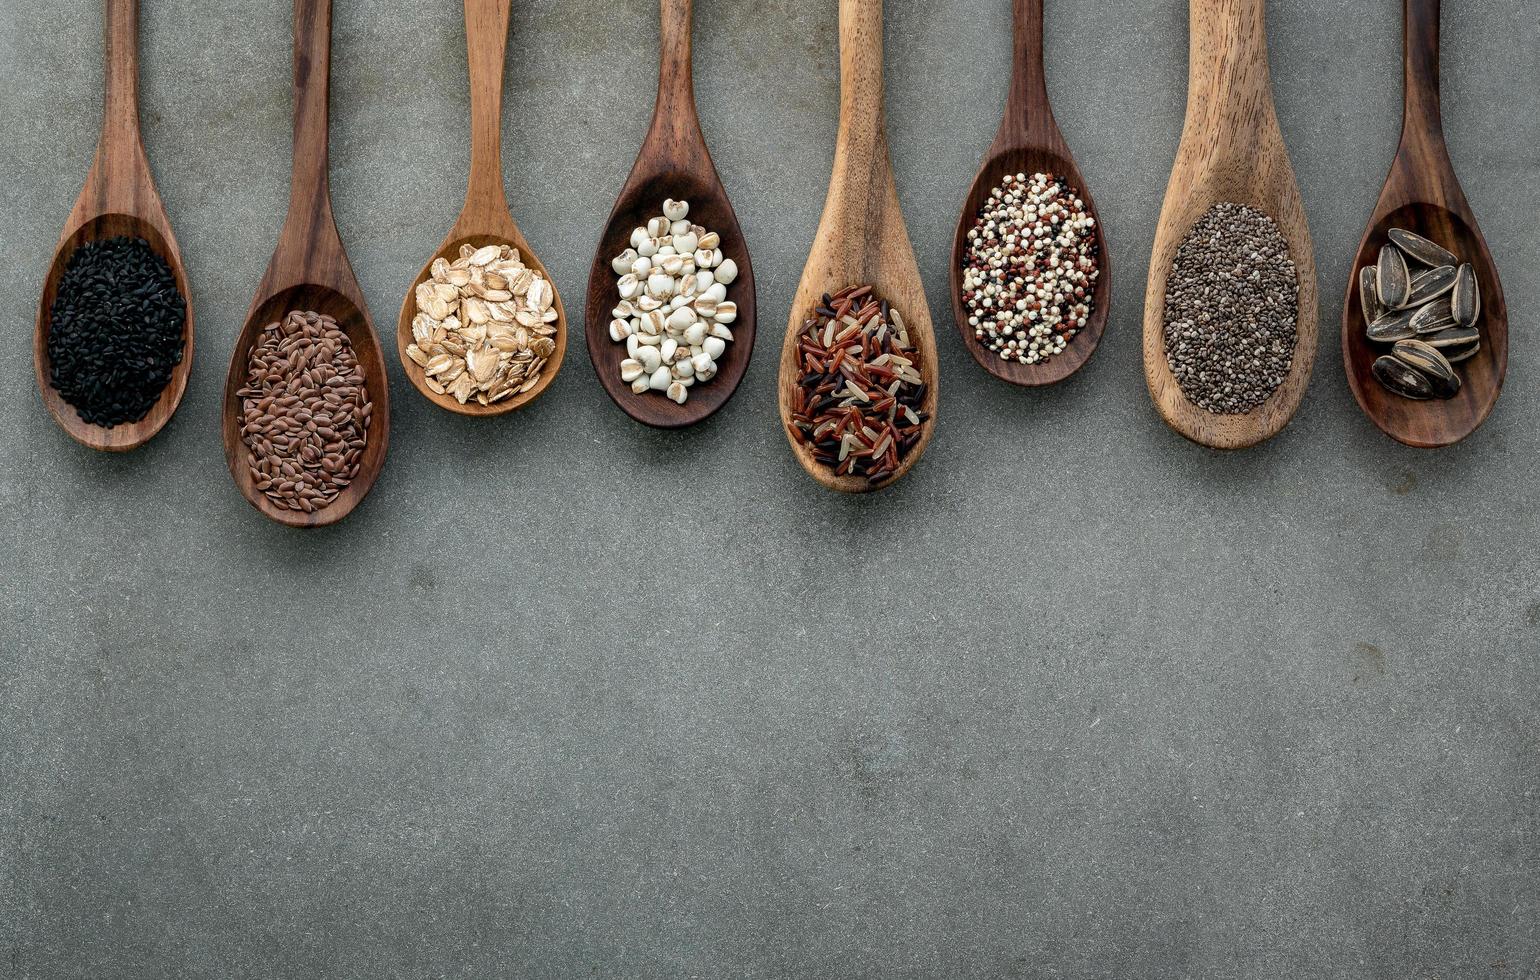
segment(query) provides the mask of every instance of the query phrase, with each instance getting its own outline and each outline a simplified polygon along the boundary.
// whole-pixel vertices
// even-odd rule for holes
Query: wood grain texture
[[[889,154],[884,109],[883,0],[839,0],[841,86],[840,119],[831,180],[825,207],[792,309],[781,356],[778,390],[782,425],[795,458],[823,486],[845,493],[862,493],[887,487],[907,474],[922,457],[935,431],[939,389],[935,335],[922,281],[903,217]],[[927,416],[920,439],[891,476],[875,484],[856,476],[839,477],[814,459],[811,448],[800,444],[792,434],[792,397],[798,382],[797,338],[823,296],[855,284],[869,285],[902,315],[917,352],[920,372],[928,386],[922,406]]]
[[[586,310],[586,337],[589,354],[600,382],[617,406],[638,422],[657,428],[676,429],[692,426],[712,416],[734,396],[748,369],[756,336],[757,318],[756,286],[750,253],[735,211],[717,173],[701,129],[694,94],[692,58],[693,0],[661,0],[661,51],[658,92],[650,128],[632,170],[612,210],[595,253],[588,283]],[[738,319],[729,326],[734,337],[718,364],[718,375],[709,382],[691,387],[686,403],[680,406],[656,391],[638,395],[620,378],[620,364],[627,356],[625,345],[613,342],[608,334],[613,310],[621,299],[611,261],[628,248],[633,230],[661,212],[664,199],[688,200],[691,221],[719,234],[723,255],[737,264],[739,276],[729,288],[729,299],[738,305]]]
[[[1291,421],[1308,387],[1318,342],[1318,290],[1312,243],[1292,167],[1275,112],[1268,63],[1264,0],[1191,0],[1189,86],[1186,120],[1153,249],[1145,304],[1144,361],[1148,389],[1160,415],[1175,431],[1199,444],[1222,449],[1245,448],[1271,438]],[[1228,202],[1249,206],[1273,217],[1289,246],[1299,277],[1297,344],[1289,374],[1268,400],[1246,414],[1222,415],[1208,412],[1189,401],[1172,374],[1164,350],[1163,326],[1167,277],[1181,243],[1198,219],[1213,205]]]
[[[105,0],[105,91],[103,127],[92,167],[66,223],[43,286],[34,334],[34,365],[38,388],[46,408],[65,433],[84,446],[101,451],[122,452],[137,449],[159,433],[180,405],[188,380],[193,357],[194,319],[190,291],[179,249],[153,179],[141,136],[139,112],[138,0]],[[168,263],[185,306],[182,359],[151,411],[140,421],[107,428],[86,423],[52,386],[47,342],[51,326],[51,311],[63,272],[76,249],[85,243],[120,236],[141,238]]]
[[[1505,381],[1508,353],[1508,314],[1498,271],[1454,171],[1444,140],[1439,94],[1440,0],[1404,0],[1404,117],[1400,145],[1352,269],[1344,305],[1342,345],[1347,381],[1363,411],[1384,433],[1407,445],[1419,448],[1439,448],[1459,442],[1476,430],[1492,413]],[[1358,284],[1360,268],[1375,261],[1392,228],[1409,229],[1444,246],[1475,268],[1482,298],[1481,349],[1475,356],[1455,366],[1464,383],[1455,399],[1418,402],[1388,392],[1371,376],[1372,363],[1389,348],[1367,341]]]
[[[329,189],[329,120],[331,0],[294,0],[294,120],[293,163],[289,212],[275,251],[233,351],[226,382],[222,430],[227,463],[237,487],[256,509],[275,522],[300,529],[332,525],[349,515],[370,492],[385,462],[390,430],[388,383],[381,348],[333,218]],[[294,310],[313,311],[333,317],[353,344],[373,406],[371,424],[358,475],[331,505],[310,514],[279,509],[254,485],[248,467],[248,451],[239,434],[242,413],[238,391],[245,383],[248,353],[264,328]]]
[[[1055,384],[1078,372],[1094,354],[1103,336],[1111,308],[1112,269],[1103,224],[1086,181],[1056,123],[1046,87],[1043,58],[1044,0],[1014,0],[1014,63],[1004,117],[997,134],[966,197],[955,234],[952,253],[951,282],[954,319],[965,346],[979,364],[997,378],[1028,388]],[[1032,366],[999,358],[975,337],[963,299],[963,268],[968,246],[967,234],[973,227],[980,207],[1005,175],[1038,172],[1059,175],[1075,187],[1096,222],[1100,275],[1093,295],[1094,311],[1085,328],[1079,330],[1064,352]]]
[[[471,160],[466,199],[460,216],[437,251],[430,257],[407,291],[398,322],[398,356],[408,379],[425,398],[447,411],[475,418],[505,415],[531,403],[548,389],[562,367],[568,343],[568,324],[559,291],[549,273],[518,228],[510,212],[502,172],[502,129],[503,87],[512,0],[464,0],[471,108]],[[518,249],[526,265],[542,274],[551,283],[557,314],[554,351],[535,387],[486,407],[474,401],[462,405],[451,395],[435,393],[426,386],[423,369],[405,354],[413,340],[411,326],[417,311],[415,293],[418,286],[430,278],[432,265],[439,257],[454,261],[465,244],[478,248],[489,244],[510,245]]]

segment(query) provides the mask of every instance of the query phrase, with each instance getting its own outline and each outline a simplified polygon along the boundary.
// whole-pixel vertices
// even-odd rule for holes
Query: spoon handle
[[[1233,128],[1246,130],[1235,135],[1246,141],[1273,116],[1265,18],[1266,0],[1191,0],[1188,121],[1203,124],[1205,137]]]
[[[506,212],[506,194],[502,171],[502,128],[503,87],[512,0],[464,0],[470,80],[471,119],[471,169],[466,204],[466,213],[476,210]]]
[[[1044,66],[1044,0],[1014,0],[1013,33],[1014,52],[1011,85],[1006,108],[1006,125],[1018,128],[1025,134],[1039,135],[1056,130],[1047,90]]]
[[[651,131],[653,137],[667,135],[677,147],[693,142],[703,143],[694,96],[693,73],[693,0],[661,0],[659,85]]]
[[[139,56],[138,52],[139,0],[107,0],[105,12],[105,104],[102,143],[113,146],[138,144],[140,135],[139,104]]]
[[[858,200],[869,198],[885,175],[891,176],[885,127],[883,46],[883,0],[839,0],[841,85],[840,119],[834,163],[833,185]]]
[[[1440,86],[1440,36],[1441,0],[1404,0],[1404,102],[1403,141],[1414,138],[1442,142]]]
[[[332,0],[294,0],[294,98],[293,157],[289,221],[289,227],[332,228],[329,191],[329,107]]]

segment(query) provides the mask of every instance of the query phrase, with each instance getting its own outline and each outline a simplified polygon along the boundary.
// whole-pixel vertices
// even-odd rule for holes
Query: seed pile
[[[85,243],[71,254],[51,307],[47,345],[51,384],[84,422],[108,428],[143,419],[158,400],[183,357],[186,307],[168,263],[140,238],[118,237]]]
[[[927,418],[922,409],[927,388],[916,366],[916,355],[901,315],[867,286],[851,286],[831,296],[826,295],[798,338],[799,377],[792,403],[792,436],[799,444],[811,446],[815,459],[841,476],[854,475],[874,484],[892,475],[920,439]]]
[[[246,385],[238,391],[242,409],[241,437],[249,452],[247,465],[257,488],[279,508],[310,513],[327,507],[356,478],[367,442],[372,405],[353,345],[333,318],[313,312],[294,311],[266,328],[248,353]]]
[[[462,405],[473,399],[485,407],[536,387],[554,350],[557,319],[554,288],[539,271],[525,266],[517,249],[505,244],[476,248],[467,244],[453,263],[441,258],[432,263],[429,280],[419,285],[415,293],[418,311],[412,325],[413,341],[405,350],[411,361],[423,369],[426,386],[435,393],[452,395]]]
[[[1372,342],[1391,345],[1390,353],[1379,357],[1372,366],[1373,376],[1387,390],[1410,399],[1453,398],[1461,389],[1461,380],[1453,365],[1471,358],[1480,350],[1481,297],[1473,266],[1438,244],[1405,229],[1392,229],[1376,263],[1362,268],[1359,283],[1367,337]]]
[[[639,396],[654,390],[683,405],[693,385],[711,381],[718,372],[717,363],[734,337],[729,325],[737,320],[737,305],[727,299],[728,289],[740,273],[734,261],[723,256],[720,235],[688,220],[689,202],[664,200],[661,213],[633,231],[630,248],[612,260],[620,298],[608,331],[613,342],[626,344],[627,357],[620,365],[620,376]]]
[[[962,297],[975,338],[1003,360],[1033,365],[1063,352],[1094,311],[1094,291],[1101,272],[1095,222],[1082,199],[1063,178],[1045,173],[1006,175],[980,207],[974,226],[967,234],[968,247],[962,263]]]
[[[1299,282],[1287,243],[1272,218],[1259,211],[1233,202],[1214,205],[1194,226],[1180,246],[1167,281],[1163,327],[1164,349],[1172,372],[1189,401],[1214,414],[1245,414],[1265,402],[1288,376],[1297,342]]]

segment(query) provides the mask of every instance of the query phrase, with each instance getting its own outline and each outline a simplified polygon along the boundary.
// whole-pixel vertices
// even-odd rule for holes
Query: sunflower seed
[[[1432,397],[1433,392],[1431,384],[1426,377],[1394,356],[1386,355],[1377,359],[1372,366],[1372,372],[1377,381],[1384,387],[1391,392],[1413,400],[1425,400]]]
[[[1446,399],[1454,397],[1460,391],[1461,381],[1451,364],[1438,349],[1417,340],[1406,340],[1394,344],[1392,356],[1421,373],[1427,381],[1435,397]]]
[[[1363,314],[1366,325],[1370,326],[1386,312],[1379,296],[1377,266],[1366,264],[1360,272],[1360,295]]]
[[[1454,347],[1459,348],[1471,343],[1479,343],[1479,331],[1473,327],[1462,327],[1456,325],[1432,334],[1417,338],[1439,349]]]
[[[1472,265],[1468,263],[1460,266],[1453,286],[1451,302],[1451,313],[1457,324],[1466,327],[1473,327],[1479,318],[1481,306],[1479,287]]]
[[[1409,307],[1421,306],[1446,294],[1455,286],[1457,275],[1455,266],[1441,266],[1418,275],[1412,279],[1410,292],[1405,305]]]
[[[1455,325],[1449,298],[1440,298],[1417,309],[1410,322],[1411,329],[1418,334],[1434,333]]]
[[[1458,363],[1469,359],[1479,352],[1481,346],[1479,340],[1472,340],[1463,344],[1442,348],[1441,352],[1451,364]]]
[[[1368,328],[1367,335],[1371,341],[1379,343],[1388,343],[1412,337],[1416,335],[1410,324],[1416,311],[1408,309],[1383,312]]]
[[[1458,260],[1453,253],[1424,237],[1403,229],[1392,229],[1387,233],[1390,240],[1409,257],[1426,266],[1435,267],[1457,264]]]
[[[1424,237],[1400,228],[1388,231],[1391,244],[1382,249],[1374,266],[1360,273],[1361,300],[1367,313],[1370,309],[1368,286],[1376,286],[1381,305],[1390,309],[1371,320],[1367,336],[1373,341],[1394,343],[1391,354],[1374,361],[1373,372],[1381,386],[1409,399],[1452,398],[1461,390],[1461,378],[1452,365],[1473,357],[1481,348],[1477,325],[1480,315],[1479,286],[1472,265],[1462,264],[1452,252]],[[1412,277],[1408,259],[1428,268]]]
[[[1398,309],[1406,305],[1406,301],[1410,292],[1410,273],[1403,253],[1390,244],[1381,249],[1377,264],[1379,289],[1381,301],[1387,306],[1393,309]]]

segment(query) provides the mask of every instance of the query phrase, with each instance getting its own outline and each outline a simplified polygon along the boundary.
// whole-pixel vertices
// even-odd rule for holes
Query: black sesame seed
[[[51,384],[85,422],[107,428],[144,418],[160,397],[182,359],[186,306],[169,265],[143,239],[119,237],[84,243],[70,257],[51,308],[47,346]]]

